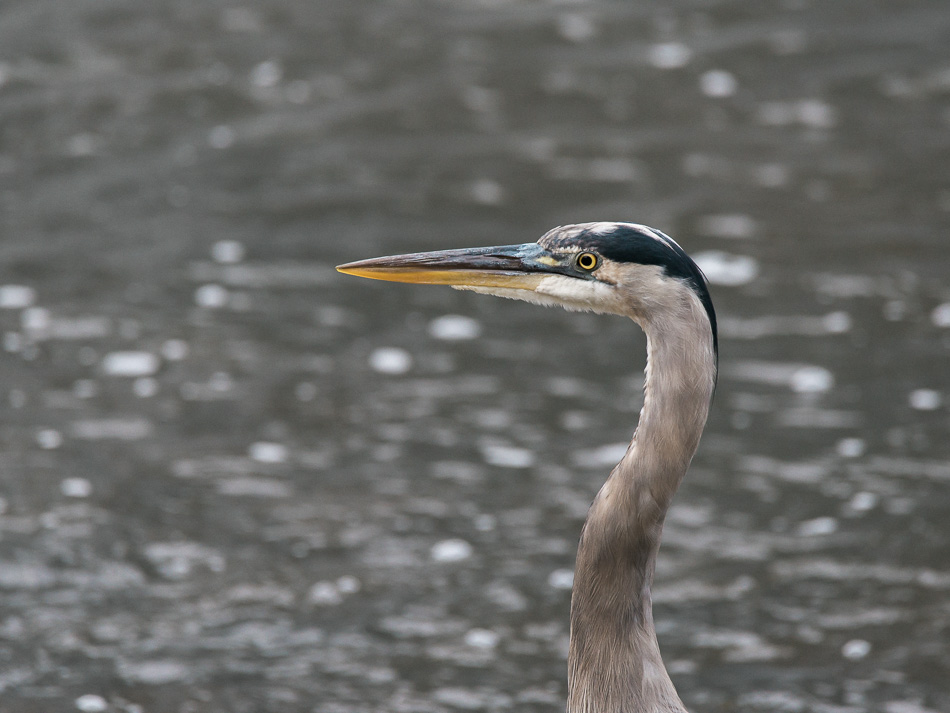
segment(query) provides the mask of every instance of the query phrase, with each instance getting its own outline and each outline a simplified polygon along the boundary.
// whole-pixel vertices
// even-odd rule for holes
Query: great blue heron
[[[602,222],[563,226],[550,231],[534,244],[441,251],[377,258],[338,266],[341,272],[380,280],[451,285],[456,288],[578,310],[616,314],[632,318],[647,335],[647,356],[643,406],[631,444],[594,499],[580,536],[572,592],[567,713],[686,713],[662,662],[652,618],[651,588],[665,514],[697,448],[706,421],[717,375],[718,345],[715,313],[703,273],[676,242],[661,232],[638,224]]]

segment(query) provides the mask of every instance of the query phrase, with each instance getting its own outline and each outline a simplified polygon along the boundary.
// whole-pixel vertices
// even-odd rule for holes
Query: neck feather
[[[710,324],[702,305],[696,300],[675,314],[640,322],[649,339],[644,403],[630,448],[595,498],[582,532],[576,562],[571,612],[568,713],[686,713],[660,658],[652,616],[651,585],[665,514],[697,448],[706,419],[716,376],[716,361]]]

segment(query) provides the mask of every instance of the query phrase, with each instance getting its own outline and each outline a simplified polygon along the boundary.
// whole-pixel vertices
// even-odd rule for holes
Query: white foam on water
[[[60,447],[63,442],[63,437],[60,431],[52,428],[45,428],[39,430],[36,434],[36,441],[40,448],[47,450],[52,450]]]
[[[759,275],[759,263],[755,258],[748,256],[731,254],[720,251],[704,251],[695,255],[694,260],[703,272],[710,283],[725,286],[740,286],[750,283]]]
[[[494,206],[502,204],[505,198],[505,188],[497,181],[492,179],[484,178],[473,182],[470,187],[470,193],[472,200],[476,203],[481,205]]]
[[[162,344],[160,352],[162,357],[169,361],[180,361],[187,357],[190,350],[188,343],[180,339],[169,339]]]
[[[841,439],[836,446],[836,451],[841,457],[850,458],[857,458],[864,454],[866,450],[866,443],[863,439],[855,437]]]
[[[667,42],[655,44],[651,46],[648,52],[648,60],[651,65],[659,69],[663,69],[667,70],[681,68],[687,65],[692,58],[692,50],[684,44],[677,42]]]
[[[227,305],[229,298],[229,294],[228,290],[220,285],[214,284],[205,284],[196,289],[194,297],[196,305],[210,309],[221,308]]]
[[[225,264],[234,264],[242,261],[245,254],[245,248],[243,244],[235,240],[221,240],[214,243],[211,250],[211,255],[213,260],[218,263]]]
[[[464,637],[464,642],[469,646],[480,649],[492,649],[496,648],[500,640],[500,635],[494,630],[477,628],[467,631]]]
[[[805,536],[820,536],[833,534],[838,528],[838,522],[834,517],[820,517],[800,523],[797,529],[798,534]]]
[[[911,407],[916,410],[927,411],[937,410],[942,404],[943,398],[940,392],[932,389],[918,389],[913,391],[909,395],[908,400]]]
[[[804,366],[794,371],[791,376],[790,383],[791,389],[797,393],[820,393],[828,391],[834,386],[834,376],[830,371],[822,367],[816,366]]]
[[[91,419],[78,420],[71,424],[71,433],[74,438],[85,440],[100,440],[111,439],[131,441],[141,439],[151,435],[153,428],[152,423],[143,417],[128,417],[126,418]]]
[[[104,373],[111,376],[128,377],[140,377],[154,375],[160,368],[160,359],[156,354],[142,351],[120,351],[109,353],[102,359],[101,368]]]
[[[859,660],[865,658],[870,652],[872,648],[870,642],[860,639],[854,639],[845,643],[842,649],[842,655],[849,660]]]
[[[78,498],[84,498],[89,497],[92,493],[92,485],[89,480],[79,477],[69,477],[60,482],[60,490],[63,495],[67,497]]]
[[[428,327],[428,334],[435,339],[446,341],[461,341],[477,339],[481,335],[482,329],[480,323],[470,317],[451,314],[439,317],[431,321]]]
[[[373,351],[369,357],[369,365],[372,370],[380,373],[392,375],[401,375],[407,373],[412,368],[413,362],[412,356],[406,350],[396,347],[380,347]]]
[[[336,584],[329,581],[321,581],[314,584],[308,592],[307,601],[312,604],[320,606],[334,606],[342,603],[342,596]]]
[[[434,561],[446,563],[457,562],[465,560],[471,557],[473,550],[472,546],[467,541],[456,538],[441,541],[435,544],[430,551],[430,556]]]
[[[14,284],[9,284],[5,285],[0,285],[0,309],[21,309],[30,307],[35,303],[36,297],[36,292],[32,287]]]
[[[279,61],[271,59],[258,63],[253,69],[250,76],[250,81],[255,87],[266,88],[277,86],[283,77],[283,70]]]
[[[935,326],[943,328],[950,327],[950,301],[939,305],[931,312],[931,320]]]
[[[703,94],[709,97],[716,98],[723,98],[732,96],[738,91],[738,81],[732,73],[724,70],[711,70],[702,74],[700,78],[700,88]]]
[[[251,459],[261,463],[273,464],[286,462],[289,455],[289,451],[286,445],[280,443],[270,442],[256,442],[251,444],[248,450],[248,454]]]
[[[535,454],[531,450],[511,446],[487,444],[482,446],[481,450],[485,462],[491,465],[510,468],[528,468],[534,465],[535,461]]]
[[[100,713],[108,710],[109,706],[108,702],[101,696],[94,694],[86,694],[75,699],[74,704],[78,710],[84,713]]]
[[[151,377],[138,377],[133,383],[133,393],[140,398],[149,398],[155,395],[158,391],[158,381]]]
[[[574,580],[574,574],[573,570],[567,569],[558,569],[551,572],[548,578],[548,583],[552,588],[560,590],[568,590],[572,589]]]

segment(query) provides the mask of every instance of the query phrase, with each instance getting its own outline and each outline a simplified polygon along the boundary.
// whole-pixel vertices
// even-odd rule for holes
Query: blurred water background
[[[665,659],[690,710],[712,712],[927,713],[950,710],[950,387],[950,6],[943,0],[585,2],[297,0],[225,1],[9,0],[0,4],[0,699],[3,712],[363,712],[558,711],[564,706],[569,595],[575,544],[587,505],[629,438],[640,406],[644,340],[632,323],[431,288],[375,283],[339,276],[332,265],[384,253],[532,241],[554,225],[592,220],[644,221],[673,235],[707,270],[720,317],[722,371],[707,434],[669,517],[657,573],[655,613]]]

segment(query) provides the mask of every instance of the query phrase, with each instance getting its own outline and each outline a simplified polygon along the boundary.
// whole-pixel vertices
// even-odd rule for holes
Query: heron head
[[[536,242],[519,245],[427,252],[370,259],[338,266],[339,272],[376,279],[401,282],[451,285],[455,288],[522,300],[544,305],[557,305],[571,310],[590,311],[628,316],[644,326],[654,319],[673,316],[686,305],[698,303],[706,313],[716,343],[716,320],[706,281],[700,269],[676,242],[661,232],[645,226],[631,223],[600,222],[562,226],[549,231]]]

